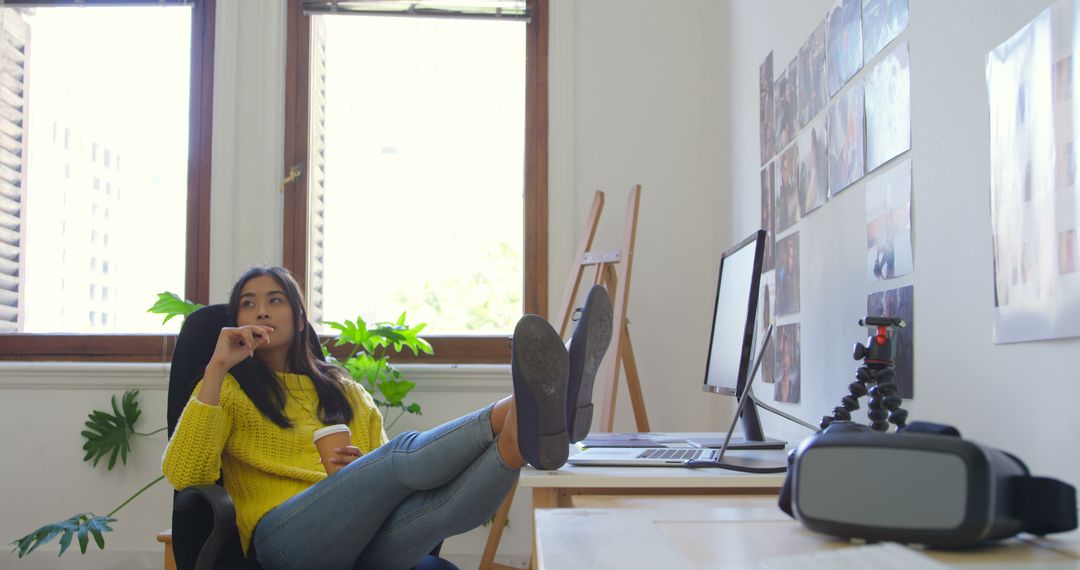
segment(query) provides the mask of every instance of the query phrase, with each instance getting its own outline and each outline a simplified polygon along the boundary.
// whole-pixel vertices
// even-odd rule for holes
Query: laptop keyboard
[[[681,449],[659,448],[646,449],[636,457],[639,459],[655,459],[678,460],[689,460],[698,458],[702,454],[704,450],[700,449]]]

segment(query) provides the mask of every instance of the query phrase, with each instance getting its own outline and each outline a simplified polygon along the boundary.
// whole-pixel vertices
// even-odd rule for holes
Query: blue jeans
[[[403,569],[412,567],[445,538],[473,529],[491,518],[517,480],[519,472],[503,463],[489,425],[492,405],[428,431],[404,433],[271,510],[258,523],[251,538],[260,564],[266,569]]]

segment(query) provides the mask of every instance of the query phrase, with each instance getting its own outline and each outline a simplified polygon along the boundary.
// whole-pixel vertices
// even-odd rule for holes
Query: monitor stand
[[[744,437],[732,436],[727,448],[748,450],[759,449],[783,449],[787,442],[764,436],[760,421],[757,412],[757,406],[802,426],[817,433],[818,428],[799,418],[775,408],[761,401],[750,390],[748,394],[750,401],[753,405],[746,406],[741,418],[744,433]],[[697,447],[718,449],[723,447],[724,437],[716,438],[695,438],[686,440],[688,444]]]
[[[728,449],[753,450],[783,449],[786,445],[786,441],[765,437],[757,412],[756,405],[744,406],[743,414],[740,419],[744,433],[743,437],[733,435],[728,443]],[[687,440],[688,444],[695,447],[719,449],[723,448],[726,437],[694,437]],[[754,404],[758,403],[751,390],[749,396]]]

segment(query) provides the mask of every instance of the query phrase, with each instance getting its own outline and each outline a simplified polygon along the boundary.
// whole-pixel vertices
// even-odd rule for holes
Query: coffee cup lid
[[[323,437],[330,434],[342,432],[350,433],[350,430],[348,426],[344,424],[336,424],[321,428],[315,431],[313,435],[313,442],[314,442]]]

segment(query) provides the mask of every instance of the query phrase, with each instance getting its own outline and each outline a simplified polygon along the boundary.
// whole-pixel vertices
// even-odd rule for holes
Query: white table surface
[[[703,569],[713,570],[758,568],[769,558],[830,551],[854,547],[851,543],[808,531],[777,508],[774,499],[761,497],[739,507],[658,509],[651,508],[561,509],[538,509],[536,513],[537,563],[541,570],[589,570],[659,568],[664,570]],[[950,568],[1045,569],[1080,569],[1080,531],[1044,538],[1026,537],[964,551],[922,551],[926,556]],[[760,506],[752,505],[759,498]]]

